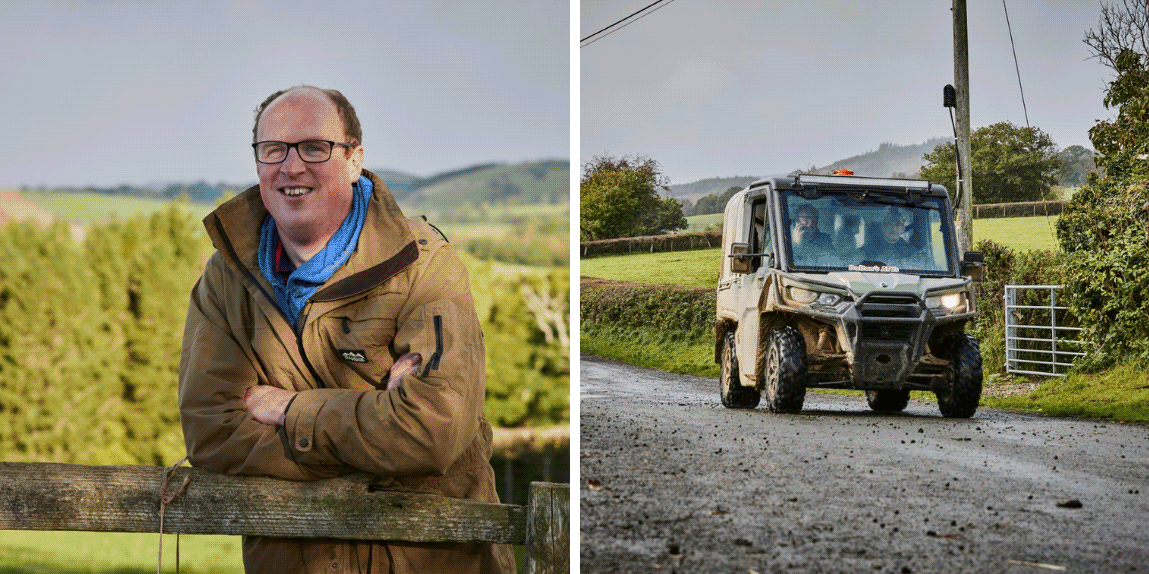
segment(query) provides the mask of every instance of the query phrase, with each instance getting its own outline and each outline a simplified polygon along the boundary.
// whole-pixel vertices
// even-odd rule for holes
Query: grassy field
[[[652,253],[598,257],[581,260],[580,275],[618,280],[702,287],[715,287],[721,253],[719,248],[692,251]],[[983,219],[974,221],[974,241],[988,239],[1019,251],[1026,251],[1058,248],[1055,236],[1056,217],[1032,217],[1026,218]]]
[[[712,248],[687,251],[654,253],[645,253],[611,256],[595,257],[581,260],[580,275],[618,280],[658,284],[673,284],[700,287],[716,287],[721,253],[721,248]]]
[[[1057,216],[1046,217],[1036,217],[981,219],[973,220],[973,238],[975,243],[982,240],[987,239],[1008,247],[1017,251],[1052,250],[1060,249],[1056,237]]]
[[[1057,216],[1035,217],[986,219],[978,219],[974,221],[974,243],[983,239],[989,239],[1008,246],[1016,250],[1026,251],[1058,248],[1055,229]],[[711,228],[720,229],[723,213],[687,217],[688,227],[687,231],[701,231]]]
[[[148,574],[156,571],[159,537],[155,534],[74,532],[0,531],[0,574]],[[182,535],[179,539],[180,551],[180,572],[191,574],[243,574],[241,536],[225,536]],[[163,552],[163,572],[175,572],[176,535],[164,535]],[[525,555],[523,546],[515,545],[514,549],[518,571],[523,571]]]
[[[87,223],[106,222],[114,219],[123,221],[137,214],[149,214],[166,209],[174,201],[161,199],[129,197],[102,194],[78,192],[25,192],[24,196],[30,201],[73,223]],[[197,219],[201,219],[214,209],[213,205],[190,203],[183,203],[182,207],[194,215]]]
[[[722,213],[713,214],[699,215],[686,217],[688,225],[687,231],[704,231],[710,228],[721,229],[721,225],[723,217]]]
[[[158,535],[129,533],[0,531],[0,573],[7,574],[143,574],[156,571]],[[236,536],[180,536],[180,572],[204,574],[242,574],[241,538]],[[164,572],[175,572],[176,535],[164,535]]]

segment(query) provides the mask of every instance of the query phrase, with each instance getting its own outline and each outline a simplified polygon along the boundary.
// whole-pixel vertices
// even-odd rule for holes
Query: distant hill
[[[458,207],[463,204],[491,204],[496,203],[510,205],[543,203],[558,204],[569,204],[569,161],[552,159],[513,164],[483,163],[422,177],[390,169],[367,168],[381,178],[397,200],[407,205],[438,208]],[[92,187],[54,190],[84,192],[116,196],[169,199],[185,195],[194,203],[215,205],[220,197],[238,194],[256,183],[232,184],[199,182],[190,183],[155,183],[144,186],[123,185],[106,188]],[[29,191],[51,191],[42,189]]]
[[[681,200],[685,199],[695,203],[702,196],[721,193],[734,186],[743,187],[754,181],[761,179],[761,176],[737,176],[733,177],[722,177],[706,179],[684,184],[670,185],[670,197]]]
[[[951,138],[941,137],[930,139],[920,144],[900,145],[887,142],[879,145],[878,149],[838,161],[817,169],[817,173],[829,173],[835,169],[844,168],[854,171],[857,176],[888,177],[899,173],[906,177],[915,177],[923,164],[923,156],[939,145],[948,142]]]
[[[913,177],[917,175],[923,162],[923,156],[937,146],[950,140],[945,137],[938,137],[919,144],[901,145],[890,143],[881,143],[877,149],[831,163],[815,169],[816,173],[826,174],[836,169],[845,168],[852,170],[857,176],[888,177],[896,174],[902,177]],[[697,202],[702,196],[721,193],[733,186],[744,186],[762,177],[779,177],[787,174],[773,174],[762,176],[715,177],[684,184],[669,185],[671,197]]]
[[[565,204],[569,202],[570,163],[565,160],[544,160],[514,164],[486,164],[447,173],[420,181],[419,186],[403,199],[409,204],[440,209],[449,209],[466,203],[477,204]]]

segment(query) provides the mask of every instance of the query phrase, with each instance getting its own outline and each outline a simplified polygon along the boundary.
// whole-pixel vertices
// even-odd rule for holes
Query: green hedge
[[[10,223],[0,227],[0,394],[0,460],[97,464],[170,464],[184,455],[176,395],[183,326],[190,292],[213,249],[200,223],[175,206],[164,212],[91,228],[82,244],[75,241],[64,223],[46,230],[30,223]],[[564,336],[569,316],[569,279],[565,269],[543,276],[494,274],[486,264],[474,263],[472,277],[488,351],[487,415],[495,425],[551,425],[569,422],[569,344]]]
[[[653,285],[582,277],[580,293],[580,317],[582,321],[622,327],[655,329],[674,339],[692,339],[712,336],[716,309],[716,291],[711,288],[686,287],[674,285]]]
[[[601,255],[652,252],[681,251],[717,247],[721,245],[722,231],[704,231],[698,232],[681,233],[581,242],[580,247],[580,256],[584,258]]]

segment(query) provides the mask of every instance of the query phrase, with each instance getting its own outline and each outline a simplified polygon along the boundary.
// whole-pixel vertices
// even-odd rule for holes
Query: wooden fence
[[[163,532],[168,533],[414,541],[419,542],[483,542],[525,544],[527,573],[569,573],[569,484],[532,483],[527,507],[467,501],[377,484],[378,477],[360,474],[313,482],[297,482],[265,477],[224,475],[186,467],[176,469],[168,484],[171,491],[188,481],[181,496],[165,506]],[[0,529],[123,532],[160,532],[160,493],[165,468],[150,466],[92,466],[68,464],[0,462]]]

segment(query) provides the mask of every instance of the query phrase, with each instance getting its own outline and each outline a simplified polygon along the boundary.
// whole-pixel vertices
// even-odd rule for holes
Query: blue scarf
[[[340,268],[346,263],[357,247],[359,237],[365,222],[368,204],[373,191],[373,185],[367,177],[361,176],[353,186],[353,202],[349,213],[325,247],[310,259],[301,265],[284,280],[283,276],[275,270],[275,253],[279,241],[275,222],[269,213],[262,224],[258,257],[259,269],[273,287],[278,307],[283,311],[294,329],[302,310],[312,295]]]

